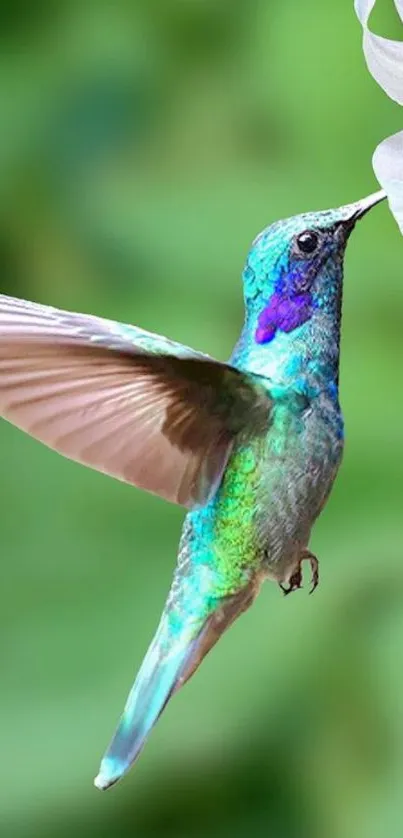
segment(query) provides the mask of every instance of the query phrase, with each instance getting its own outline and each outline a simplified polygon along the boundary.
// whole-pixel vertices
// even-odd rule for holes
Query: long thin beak
[[[385,190],[381,190],[354,203],[347,205],[342,209],[343,213],[342,220],[349,226],[353,227],[356,221],[360,219],[374,206],[385,199],[387,196]]]

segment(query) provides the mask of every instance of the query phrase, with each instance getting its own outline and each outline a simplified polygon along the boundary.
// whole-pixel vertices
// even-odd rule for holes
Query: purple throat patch
[[[258,318],[258,323],[255,335],[256,343],[266,343],[271,341],[278,330],[287,333],[291,332],[309,320],[312,315],[314,306],[311,292],[301,293],[291,297],[285,296],[278,292],[274,292],[270,298],[266,306],[260,314]]]

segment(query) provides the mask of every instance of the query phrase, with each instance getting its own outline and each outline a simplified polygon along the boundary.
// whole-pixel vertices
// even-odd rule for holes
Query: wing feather
[[[0,295],[0,415],[47,445],[69,458],[187,506],[205,502],[220,482],[234,439],[255,413],[267,417],[271,400],[243,373],[180,344],[139,329],[88,315],[76,314]]]

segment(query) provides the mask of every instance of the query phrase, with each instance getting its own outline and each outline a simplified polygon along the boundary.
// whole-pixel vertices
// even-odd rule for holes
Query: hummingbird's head
[[[368,210],[387,196],[381,191],[354,203],[332,210],[302,214],[276,223],[265,229],[255,240],[249,253],[243,275],[246,310],[254,324],[254,339],[257,344],[269,344],[278,336],[293,333],[313,318],[325,328],[326,319],[333,318],[340,319],[342,288],[343,260],[347,241],[356,221],[364,216]]]

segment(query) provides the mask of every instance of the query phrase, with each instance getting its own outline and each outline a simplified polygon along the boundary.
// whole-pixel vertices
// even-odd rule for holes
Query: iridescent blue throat
[[[284,272],[275,285],[274,291],[258,318],[258,323],[255,334],[255,341],[260,344],[267,343],[273,340],[277,331],[289,333],[309,320],[314,312],[316,304],[310,289],[314,278],[318,270],[318,260],[312,260],[311,265],[295,266],[290,272]]]
[[[278,330],[288,333],[305,323],[312,315],[314,306],[312,294],[308,292],[289,298],[283,296],[279,293],[275,292],[270,298],[266,306],[258,317],[258,325],[255,334],[256,342],[261,344],[270,342],[274,337]]]

